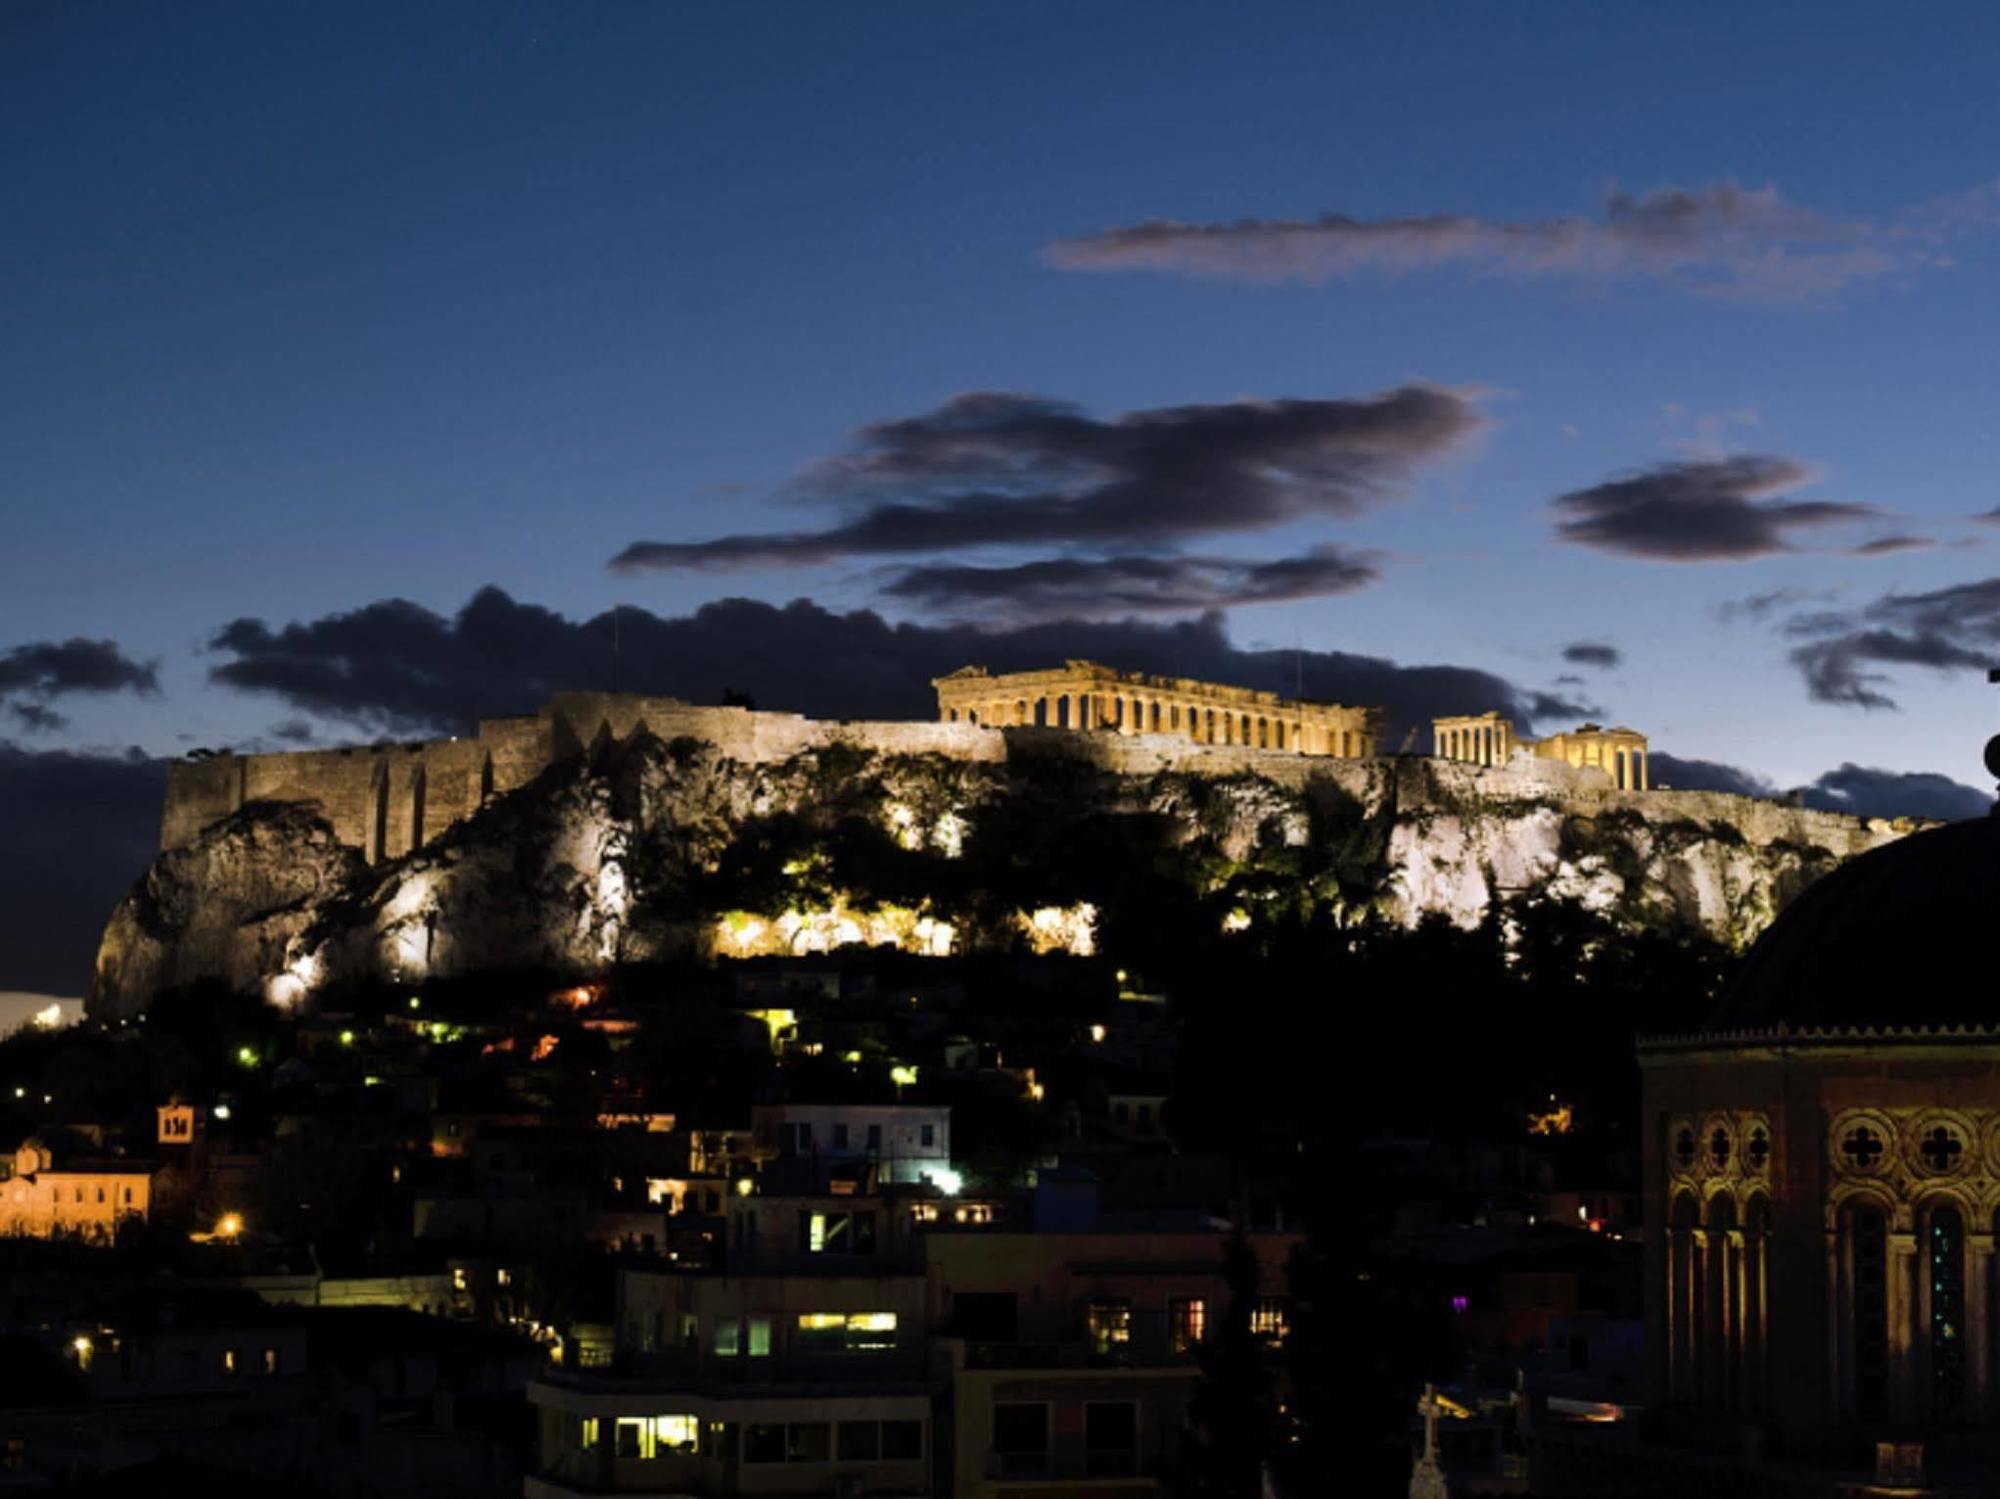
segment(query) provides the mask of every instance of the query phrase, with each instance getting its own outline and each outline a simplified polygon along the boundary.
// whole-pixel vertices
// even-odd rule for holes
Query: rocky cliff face
[[[1029,735],[1004,763],[882,753],[837,743],[770,764],[730,760],[709,743],[638,736],[587,761],[557,766],[404,858],[369,867],[305,806],[253,804],[161,857],[114,914],[100,950],[91,1006],[97,1016],[131,1016],[161,989],[213,978],[291,1006],[340,981],[420,982],[515,967],[586,977],[620,963],[687,955],[817,951],[859,941],[937,954],[1021,945],[1082,952],[1171,911],[1228,933],[1304,909],[1412,922],[1431,912],[1471,925],[1500,897],[1551,892],[1639,922],[1695,926],[1736,945],[1751,939],[1791,896],[1840,860],[1899,834],[1891,826],[1706,793],[1617,793],[1583,779],[1424,761],[1277,760],[1262,769],[1202,773],[1052,752]]]

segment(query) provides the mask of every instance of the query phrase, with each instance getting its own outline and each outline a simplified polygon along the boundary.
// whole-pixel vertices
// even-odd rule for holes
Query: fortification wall
[[[201,831],[252,802],[273,801],[308,806],[333,827],[338,841],[374,859],[397,857],[428,842],[478,808],[486,798],[518,788],[552,763],[550,724],[539,717],[484,721],[476,738],[457,738],[271,754],[225,755],[170,765],[160,841],[163,850],[185,846]]]
[[[1517,753],[1504,767],[1441,759],[1345,758],[1192,740],[1180,733],[1127,733],[1026,726],[996,728],[964,721],[833,721],[629,694],[563,693],[534,715],[482,721],[477,737],[278,754],[224,755],[170,766],[161,847],[175,849],[251,801],[277,801],[307,805],[333,826],[338,841],[371,862],[403,856],[472,814],[489,797],[515,790],[551,766],[646,731],[662,739],[695,738],[742,764],[772,763],[837,744],[893,756],[932,756],[994,764],[1013,756],[1077,758],[1112,773],[1143,776],[1169,772],[1222,779],[1250,773],[1294,790],[1330,781],[1371,804],[1392,779],[1420,771],[1445,796],[1503,804],[1527,800],[1557,801],[1580,816],[1625,809],[1654,824],[1682,821],[1728,823],[1756,844],[1782,839],[1856,853],[1890,831],[1890,825],[1722,793],[1616,790],[1605,771]]]

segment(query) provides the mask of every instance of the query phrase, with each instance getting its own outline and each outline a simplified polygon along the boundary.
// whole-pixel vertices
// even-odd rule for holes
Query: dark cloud
[[[1889,555],[1908,551],[1930,549],[1939,545],[1935,537],[1902,534],[1885,536],[1868,541],[1848,549],[1847,555],[1858,557],[1871,557]]]
[[[2000,525],[2000,506],[1992,510],[1978,514],[1973,519],[1984,523]]]
[[[1746,796],[1769,798],[1777,794],[1774,784],[1765,778],[1742,768],[1719,762],[1677,756],[1654,749],[1649,756],[1650,781],[1655,788],[1688,791],[1712,791]]]
[[[129,659],[113,640],[77,637],[64,641],[42,641],[18,645],[0,654],[0,704],[23,732],[44,733],[68,727],[68,717],[48,706],[51,700],[75,694],[103,694],[128,690],[150,695],[158,691],[157,664]]]
[[[929,553],[981,546],[1049,544],[1159,548],[1190,537],[1266,528],[1304,516],[1351,516],[1378,502],[1408,479],[1418,464],[1452,450],[1484,424],[1477,406],[1464,395],[1422,384],[1352,399],[1249,401],[1143,410],[1100,421],[1063,402],[1003,392],[964,395],[923,416],[867,426],[852,454],[817,464],[792,487],[791,498],[843,507],[849,516],[829,528],[733,535],[702,542],[634,542],[611,561],[614,569],[709,568],[822,563],[850,557]]]
[[[1982,670],[2000,662],[2000,577],[1923,593],[1887,595],[1858,610],[1813,612],[1796,616],[1785,625],[1787,633],[1804,642],[1791,650],[1791,660],[1804,676],[1810,696],[1817,701],[1873,709],[1895,709],[1896,701],[1883,690],[1891,675],[1880,668],[1917,666],[1939,671]]]
[[[1614,668],[1622,663],[1623,655],[1615,646],[1604,642],[1580,641],[1565,646],[1562,651],[1562,659],[1571,664],[1601,669]]]
[[[1909,817],[1952,821],[1987,815],[1995,803],[1992,794],[1935,773],[1907,773],[1860,766],[1850,762],[1826,773],[1799,792],[1807,806],[1871,817]]]
[[[883,587],[882,593],[949,615],[1012,621],[1057,618],[1120,618],[1153,613],[1193,614],[1230,606],[1311,598],[1355,591],[1381,576],[1372,558],[1327,545],[1303,556],[1263,562],[1184,556],[1049,559],[1015,566],[989,567],[943,564],[906,569]]]
[[[1940,244],[1950,232],[1990,219],[1990,204],[1970,197],[1950,210],[1881,225],[1831,219],[1790,203],[1773,189],[1750,190],[1724,183],[1692,190],[1663,189],[1636,196],[1610,191],[1599,216],[1502,221],[1453,213],[1366,220],[1332,212],[1314,219],[1252,219],[1203,224],[1158,219],[1056,242],[1044,253],[1052,265],[1077,271],[1150,271],[1247,281],[1323,283],[1371,274],[1391,276],[1454,269],[1477,275],[1599,283],[1645,278],[1700,293],[1790,300],[1824,296],[1856,282],[1944,262]]]
[[[1994,798],[1978,789],[1933,772],[1898,772],[1846,763],[1803,786],[1783,792],[1767,778],[1737,766],[1655,752],[1650,755],[1653,785],[1688,791],[1714,791],[1770,799],[1794,799],[1808,807],[1866,817],[1909,817],[1948,821],[1983,815],[1989,811]]]
[[[1589,706],[1555,694],[1538,693],[1472,667],[1402,665],[1385,659],[1332,651],[1244,650],[1231,645],[1219,613],[1183,621],[1063,621],[996,630],[965,625],[891,624],[873,612],[834,613],[804,599],[785,606],[732,598],[671,619],[633,608],[620,611],[617,680],[620,687],[714,703],[726,685],[750,693],[761,706],[835,718],[930,718],[936,710],[930,679],[971,663],[1017,671],[1081,657],[1138,670],[1202,678],[1291,693],[1300,677],[1308,697],[1386,708],[1391,746],[1409,729],[1441,714],[1499,709],[1522,723],[1587,716]],[[612,680],[612,616],[573,621],[488,587],[450,619],[396,599],[278,629],[248,618],[227,625],[211,644],[227,658],[211,671],[218,682],[276,697],[297,710],[379,732],[464,732],[480,718],[530,711],[555,690],[608,687]]]
[[[65,751],[32,751],[0,739],[0,827],[7,829],[7,856],[0,865],[0,988],[80,996],[88,986],[99,938],[112,909],[156,853],[165,776],[163,763],[137,755],[103,755]]]
[[[1817,477],[1811,468],[1785,457],[1744,456],[1670,463],[1558,497],[1551,505],[1560,517],[1556,531],[1562,539],[1622,556],[1671,561],[1745,560],[1791,549],[1787,535],[1792,530],[1881,516],[1879,509],[1859,504],[1769,499]]]
[[[69,721],[66,716],[34,701],[7,703],[7,711],[23,732],[32,733],[52,732],[68,727]]]
[[[301,718],[291,718],[271,725],[267,733],[271,739],[290,745],[306,745],[315,741],[316,731],[310,722]]]
[[[13,647],[0,656],[0,694],[26,694],[45,699],[75,693],[104,693],[127,690],[149,693],[157,690],[157,664],[136,661],[126,656],[115,641],[77,637],[64,641],[40,641]]]

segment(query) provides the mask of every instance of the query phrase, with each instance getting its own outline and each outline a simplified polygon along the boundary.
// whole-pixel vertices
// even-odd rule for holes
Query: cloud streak
[[[1609,643],[1592,641],[1580,641],[1565,646],[1562,651],[1562,659],[1570,664],[1600,669],[1611,669],[1621,664],[1623,660],[1622,652]]]
[[[635,541],[610,561],[614,570],[706,569],[817,564],[853,558],[934,553],[981,547],[1050,545],[1156,551],[1196,537],[1265,529],[1303,518],[1351,517],[1376,505],[1409,481],[1416,468],[1459,447],[1485,424],[1471,397],[1435,386],[1408,385],[1375,395],[1341,399],[1253,400],[1141,410],[1099,420],[1069,404],[1035,396],[992,392],[963,395],[924,415],[864,427],[853,452],[814,465],[790,488],[789,499],[838,507],[846,516],[832,526],[784,532],[734,534],[697,542]]]
[[[1890,593],[1858,610],[1814,612],[1796,616],[1785,625],[1786,633],[1802,642],[1789,653],[1815,702],[1890,711],[1899,705],[1886,689],[1893,679],[1889,668],[1914,666],[1942,672],[1985,669],[2000,662],[2000,578],[1991,578],[1922,593]]]
[[[1615,555],[1642,559],[1685,562],[1746,560],[1792,550],[1791,534],[1838,523],[1880,518],[1884,512],[1873,506],[1841,502],[1790,500],[1776,497],[1818,478],[1815,469],[1790,458],[1742,454],[1727,458],[1668,463],[1563,495],[1552,502],[1558,538]]]
[[[1185,615],[1240,605],[1288,601],[1353,592],[1379,579],[1374,558],[1328,545],[1296,557],[1259,561],[1197,556],[1125,556],[1096,559],[1057,558],[998,568],[943,564],[906,569],[882,587],[882,594],[955,617],[1016,621],[1052,618],[1105,619],[1164,613]]]
[[[1829,217],[1792,203],[1773,188],[1751,189],[1724,183],[1691,189],[1664,188],[1635,196],[1612,189],[1597,213],[1518,221],[1448,213],[1370,219],[1331,212],[1312,219],[1251,218],[1200,224],[1160,218],[1054,242],[1043,254],[1058,269],[1092,272],[1149,271],[1202,278],[1312,284],[1453,270],[1477,276],[1597,284],[1645,279],[1699,294],[1775,300],[1822,298],[1852,285],[1946,263],[1944,244],[1953,235],[1991,222],[1990,194],[1978,194],[1881,224]]]

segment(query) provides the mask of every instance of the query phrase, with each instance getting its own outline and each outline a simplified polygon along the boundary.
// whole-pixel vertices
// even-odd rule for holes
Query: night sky
[[[610,685],[610,609],[621,605],[620,685],[844,716],[924,714],[928,673],[1078,655],[1386,705],[1399,729],[1433,712],[1503,708],[1539,732],[1598,717],[1646,730],[1679,784],[1788,789],[1855,810],[1977,814],[2000,623],[1994,352],[2000,341],[2000,180],[1991,101],[2000,12],[1987,5],[1018,4],[14,4],[0,12],[0,840],[0,988],[80,993],[97,927],[150,852],[163,760],[200,745],[272,748],[454,731],[565,686]]]

